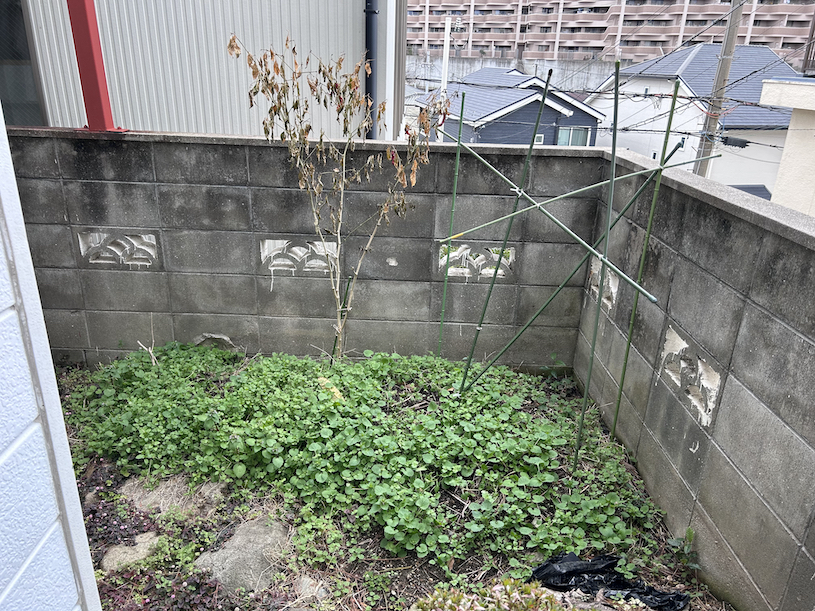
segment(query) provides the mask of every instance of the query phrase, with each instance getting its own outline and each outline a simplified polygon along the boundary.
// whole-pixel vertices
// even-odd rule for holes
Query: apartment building
[[[730,1],[708,0],[521,0],[498,2],[467,0],[460,2],[447,2],[440,0],[408,0],[407,35],[408,53],[438,55],[442,52],[446,16],[452,18],[452,47],[456,56],[519,59],[624,59],[639,62],[663,55],[689,42],[722,43],[728,15],[732,8]],[[815,0],[746,0],[737,43],[768,46],[797,68],[802,63],[813,17]]]

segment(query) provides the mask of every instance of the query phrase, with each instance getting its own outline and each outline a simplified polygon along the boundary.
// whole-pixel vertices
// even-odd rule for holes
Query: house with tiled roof
[[[620,69],[618,145],[657,160],[662,148],[674,82],[679,81],[679,95],[673,120],[669,150],[678,143],[682,146],[671,161],[693,160],[699,148],[721,49],[720,44],[700,44],[679,49],[665,56]],[[798,74],[769,48],[763,46],[737,45],[734,53],[715,140],[713,153],[723,155],[710,163],[707,177],[722,183],[765,195],[772,192],[790,119],[790,109],[760,105],[762,83],[765,79],[794,77]],[[605,115],[597,141],[597,146],[611,146],[614,80],[613,74],[585,102]],[[693,163],[684,168],[692,172]]]
[[[517,70],[500,68],[483,68],[464,77],[462,81],[448,84],[446,91],[450,101],[449,116],[444,130],[449,134],[457,135],[460,118],[462,95],[464,99],[462,141],[468,143],[529,144],[534,135],[536,145],[548,145],[594,146],[596,138],[598,122],[604,118],[603,114],[567,93],[550,86],[538,130],[534,132],[535,123],[546,83],[540,77],[527,75]],[[417,100],[420,105],[430,105],[439,95],[438,90]]]

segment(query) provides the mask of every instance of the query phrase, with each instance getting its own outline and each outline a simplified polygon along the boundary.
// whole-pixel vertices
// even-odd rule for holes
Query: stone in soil
[[[321,601],[330,596],[330,591],[324,582],[315,579],[305,574],[301,574],[294,580],[294,588],[299,600],[308,603]]]
[[[273,567],[280,561],[286,549],[288,541],[288,528],[280,522],[272,522],[267,516],[246,522],[238,527],[222,548],[214,552],[205,552],[194,562],[197,568],[212,570],[212,576],[222,583],[229,591],[243,588],[248,591],[259,591],[268,588],[271,584],[274,571]]]
[[[175,476],[161,482],[155,489],[149,490],[144,486],[144,482],[136,478],[130,478],[120,487],[119,492],[132,502],[139,510],[146,511],[158,509],[163,513],[172,508],[185,512],[194,512],[205,517],[211,515],[217,508],[224,497],[225,483],[204,483],[191,492],[187,480],[184,476]]]
[[[104,571],[116,570],[128,564],[140,561],[149,557],[152,552],[152,547],[158,539],[158,535],[154,532],[148,532],[135,536],[136,546],[130,546],[122,544],[111,547],[105,554],[101,562],[101,566]]]

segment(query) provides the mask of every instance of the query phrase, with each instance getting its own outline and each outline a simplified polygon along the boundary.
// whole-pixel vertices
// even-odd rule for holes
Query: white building
[[[721,46],[717,44],[702,44],[683,48],[663,57],[627,67],[620,71],[620,95],[617,145],[657,160],[661,152],[674,83],[678,79],[680,84],[669,149],[682,142],[684,146],[671,158],[672,163],[696,158],[701,138]],[[738,45],[735,50],[713,153],[723,156],[710,162],[707,177],[727,185],[736,186],[768,198],[774,187],[790,116],[789,109],[759,106],[762,80],[771,77],[794,77],[798,74],[768,47]],[[606,116],[597,139],[597,146],[610,146],[614,80],[612,76],[585,101]],[[684,168],[692,172],[693,163]]]
[[[815,78],[777,78],[764,82],[761,98],[762,103],[789,107],[793,109],[779,170],[775,189],[772,196],[773,202],[799,211],[815,217],[815,147],[812,140],[815,135]]]
[[[262,135],[262,109],[249,109],[248,96],[251,75],[244,61],[231,58],[227,52],[227,43],[233,32],[252,53],[272,47],[280,53],[288,36],[296,43],[301,61],[309,54],[327,60],[344,56],[350,70],[366,51],[366,0],[292,0],[271,2],[260,0],[141,0],[136,2],[94,0],[114,124],[128,130],[249,135]],[[87,122],[66,0],[28,0],[6,14],[0,32],[6,40],[0,43],[0,99],[8,110],[7,124],[82,128]],[[377,103],[387,99],[389,111],[384,120],[389,129],[379,137],[394,138],[401,121],[405,80],[404,75],[406,0],[382,0],[370,17],[375,20],[376,44],[373,63]],[[315,124],[331,136],[339,133],[318,117]]]

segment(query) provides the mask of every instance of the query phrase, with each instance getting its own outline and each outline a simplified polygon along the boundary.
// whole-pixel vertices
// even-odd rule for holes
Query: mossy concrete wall
[[[815,341],[815,220],[676,169],[663,179],[643,283],[659,302],[639,300],[618,428],[653,496],[666,511],[668,528],[681,537],[690,525],[708,582],[741,611],[809,611],[815,607]],[[51,344],[57,359],[95,364],[139,347],[220,333],[250,351],[314,354],[330,350],[333,339],[331,297],[314,241],[306,200],[290,170],[285,149],[257,140],[146,134],[94,135],[68,131],[12,130],[11,147]],[[348,333],[348,347],[355,355],[366,349],[423,354],[437,349],[443,278],[438,239],[447,236],[454,169],[454,146],[436,144],[410,200],[414,207],[406,221],[396,220],[384,229],[362,271]],[[496,286],[476,354],[479,360],[501,348],[580,261],[585,251],[537,211],[517,218],[510,237],[513,259]],[[598,276],[584,267],[504,358],[505,363],[548,366],[553,352],[586,381]],[[614,276],[605,289],[590,393],[611,423],[619,382],[634,291]],[[608,150],[545,147],[535,152],[529,191],[538,198],[561,195],[604,179],[610,168]],[[448,286],[444,355],[457,360],[467,355],[488,283],[475,257],[462,256]],[[507,213],[515,200],[505,184],[471,157],[462,157],[454,233]],[[611,234],[610,258],[625,274],[636,276],[652,192],[648,189]],[[587,242],[603,234],[605,190],[595,189],[551,205],[551,211]],[[384,194],[381,179],[352,191],[350,228],[364,223]],[[524,149],[483,146],[478,151],[516,183],[521,173]],[[498,224],[462,239],[476,256],[500,244],[506,224]],[[619,211],[643,179],[622,180],[616,188],[615,207]],[[646,168],[652,161],[623,152],[618,175]],[[349,239],[348,254],[362,246],[362,233]],[[384,149],[374,142],[357,150],[363,155]]]
[[[11,146],[51,343],[57,361],[96,363],[145,346],[172,341],[190,342],[206,334],[224,335],[248,352],[318,354],[332,350],[334,306],[324,260],[310,244],[315,243],[309,203],[289,165],[287,147],[271,146],[264,140],[140,134],[97,135],[65,130],[12,130]],[[347,348],[353,356],[367,349],[419,355],[437,351],[444,278],[439,241],[449,230],[455,155],[453,146],[438,146],[409,196],[409,215],[382,227],[361,269],[347,329]],[[540,213],[525,215],[514,222],[509,244],[513,260],[501,270],[475,354],[480,361],[503,347],[583,255],[581,248]],[[456,360],[467,356],[491,277],[488,248],[500,247],[506,223],[470,235],[455,244],[470,248],[458,258],[447,292],[443,354]],[[503,363],[551,366],[551,355],[571,366],[576,343],[585,266],[546,312],[506,354]],[[505,184],[470,158],[461,163],[454,231],[466,229],[511,211],[514,199]],[[599,151],[590,157],[571,149],[535,156],[530,189],[537,196],[558,195],[600,178],[605,163]],[[344,265],[348,276],[366,239],[371,216],[386,196],[385,178],[376,175],[370,184],[360,184],[349,193]],[[597,194],[561,201],[551,210],[586,240],[592,236]],[[510,177],[520,181],[524,150],[485,146],[485,156]],[[385,145],[375,143],[357,148],[358,155],[384,151]]]
[[[815,219],[676,169],[667,172],[659,194],[643,281],[644,287],[658,298],[656,305],[640,298],[616,432],[630,450],[651,494],[667,513],[667,524],[675,535],[682,536],[689,526],[695,533],[694,544],[713,590],[744,611],[811,611],[815,606],[815,277]],[[633,301],[633,290],[619,281],[616,291],[605,290],[590,390],[610,426],[613,421]],[[612,233],[609,258],[627,274],[636,278],[653,191],[647,191]],[[577,374],[586,380],[598,288],[596,272],[589,278],[575,360]],[[614,208],[619,211],[643,179],[633,178],[618,184]],[[628,155],[618,163],[619,176],[650,163],[643,157]],[[603,231],[605,214],[599,213],[597,231]]]

